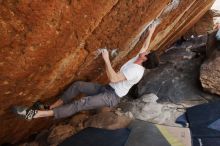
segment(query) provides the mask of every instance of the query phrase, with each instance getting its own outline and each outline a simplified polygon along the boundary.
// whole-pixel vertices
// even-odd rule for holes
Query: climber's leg
[[[64,105],[60,107],[55,108],[52,110],[45,111],[33,109],[34,108],[29,108],[21,106],[15,107],[13,109],[14,113],[25,118],[26,119],[30,120],[33,118],[47,117],[51,116],[55,116],[56,119],[61,118],[68,117],[82,110],[85,110],[94,109],[106,106],[108,107],[112,107],[118,104],[120,100],[120,97],[118,97],[113,89],[106,86],[105,85],[102,89],[102,92],[96,95],[83,97],[82,99],[75,101],[69,104]]]
[[[64,105],[60,107],[56,108],[53,109],[54,115],[56,119],[68,117],[82,110],[85,110],[94,109],[106,106],[111,107],[112,107],[118,104],[120,99],[119,98],[115,93],[114,91],[108,91],[92,96],[83,97],[82,99],[75,101],[69,104]]]
[[[37,113],[32,117],[34,118],[47,117],[54,116],[54,114],[53,110],[42,111],[38,110]]]
[[[50,110],[60,106],[63,105],[63,100],[59,99],[57,101],[56,99],[56,103],[55,101],[52,105],[51,104],[49,108]]]
[[[50,109],[53,109],[62,105],[70,102],[73,98],[77,96],[81,93],[88,95],[86,96],[91,96],[99,93],[100,91],[101,93],[101,89],[103,86],[99,84],[95,83],[86,82],[82,81],[79,81],[75,82],[65,91],[64,92],[61,96],[62,97],[55,102],[55,103],[50,106]]]

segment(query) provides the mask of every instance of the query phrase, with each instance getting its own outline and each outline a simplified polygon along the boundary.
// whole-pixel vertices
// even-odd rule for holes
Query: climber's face
[[[147,52],[142,52],[144,53],[140,53],[138,59],[139,59],[143,62],[147,60]]]

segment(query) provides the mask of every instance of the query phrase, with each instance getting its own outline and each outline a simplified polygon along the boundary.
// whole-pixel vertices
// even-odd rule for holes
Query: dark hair
[[[145,67],[147,69],[151,69],[155,68],[159,66],[159,58],[156,53],[157,52],[153,52],[149,53],[147,56],[146,54],[147,60],[142,63],[143,67]]]

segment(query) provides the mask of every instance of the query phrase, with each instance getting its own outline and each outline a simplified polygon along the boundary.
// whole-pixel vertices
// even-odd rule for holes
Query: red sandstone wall
[[[117,57],[113,59],[113,65],[117,68],[125,61],[137,52],[144,40],[146,34],[142,28],[159,15],[161,11],[169,4],[170,0],[69,0],[5,0],[0,2],[0,130],[0,144],[6,142],[10,142],[14,143],[39,130],[50,125],[52,119],[40,119],[28,122],[17,118],[10,112],[10,108],[14,105],[29,105],[38,99],[47,100],[58,94],[66,86],[74,80],[98,80],[102,82],[106,82],[106,77],[103,71],[104,64],[101,57],[95,58],[95,51],[100,47],[117,48],[119,53]],[[161,16],[161,23],[156,30],[151,47],[154,50],[163,50],[189,29],[211,6],[214,0],[180,0],[178,7]]]

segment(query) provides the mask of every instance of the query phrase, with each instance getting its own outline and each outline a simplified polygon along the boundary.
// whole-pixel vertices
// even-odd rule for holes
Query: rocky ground
[[[20,146],[37,146],[56,145],[58,144],[68,137],[87,127],[93,127],[109,129],[115,129],[127,127],[134,118],[155,123],[173,126],[181,126],[176,124],[175,123],[175,119],[184,112],[186,108],[195,105],[212,101],[219,100],[219,96],[205,92],[202,87],[200,81],[200,71],[201,65],[206,66],[206,47],[207,37],[203,36],[174,44],[167,52],[160,57],[160,65],[158,68],[151,70],[147,70],[141,82],[132,89],[129,95],[123,99],[121,101],[120,105],[116,108],[111,110],[107,109],[96,111],[86,111],[78,113],[71,118],[59,121],[48,129],[42,131],[30,137],[30,141],[20,144]],[[215,57],[211,66],[216,62]],[[204,72],[204,66],[201,70]],[[218,52],[215,56],[219,56]]]
[[[81,112],[75,115],[71,118],[64,120],[55,124],[50,128],[42,131],[32,136],[29,141],[21,144],[18,146],[46,146],[50,145],[55,146],[57,145],[67,138],[83,129],[87,127],[92,127],[108,129],[115,129],[127,127],[130,122],[132,121],[132,117],[129,117],[127,114],[114,110],[110,111],[102,111],[95,114],[87,111],[88,112]]]

